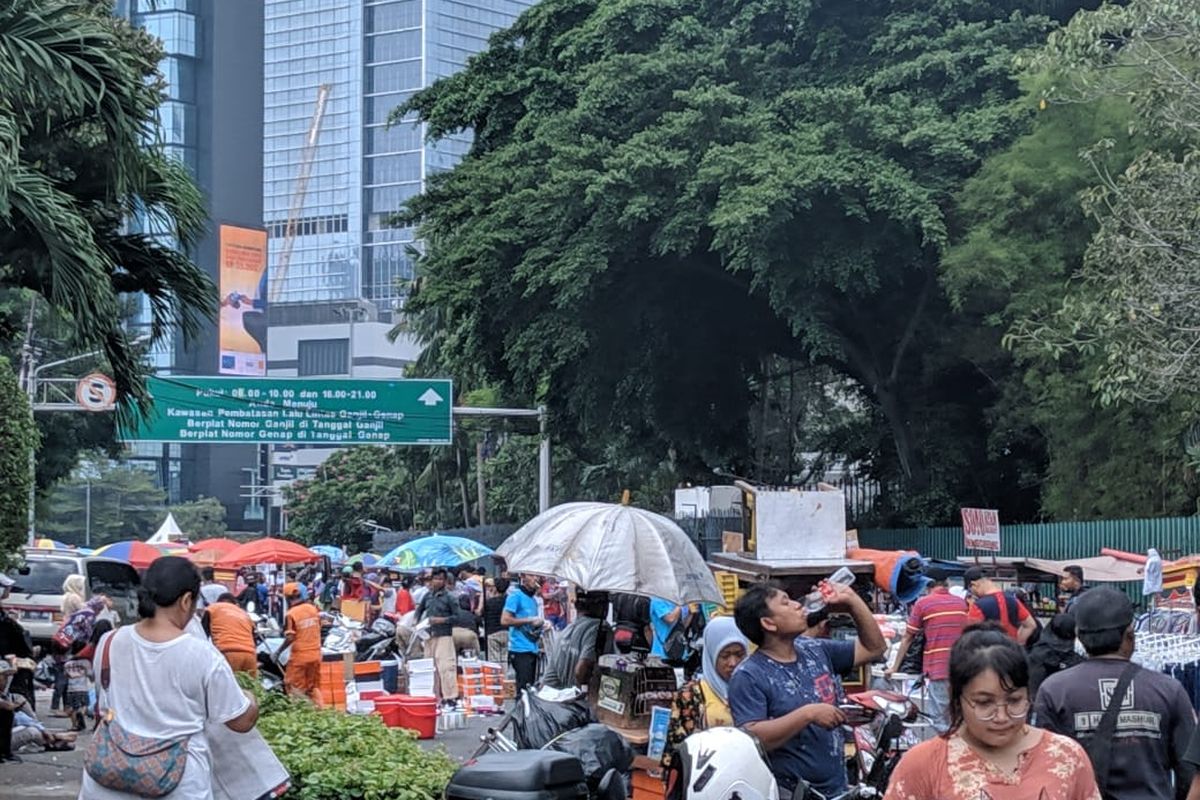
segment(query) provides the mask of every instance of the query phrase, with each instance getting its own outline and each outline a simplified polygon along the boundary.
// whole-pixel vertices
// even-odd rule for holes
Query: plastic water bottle
[[[827,579],[820,582],[815,589],[806,596],[804,603],[804,607],[808,617],[807,625],[811,627],[817,625],[828,616],[828,603],[835,595],[836,586],[851,586],[855,580],[855,574],[847,567],[841,567]]]

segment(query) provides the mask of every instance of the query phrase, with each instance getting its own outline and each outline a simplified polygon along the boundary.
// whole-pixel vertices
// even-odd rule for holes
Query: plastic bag
[[[513,718],[515,739],[520,749],[540,749],[562,734],[585,726],[595,721],[585,696],[563,702],[554,702],[540,699],[532,692],[526,690],[518,701]]]
[[[548,745],[547,749],[574,755],[581,763],[590,790],[594,795],[602,778],[613,768],[623,776],[628,790],[631,779],[631,768],[634,758],[634,752],[624,738],[603,724],[596,723],[565,733]]]

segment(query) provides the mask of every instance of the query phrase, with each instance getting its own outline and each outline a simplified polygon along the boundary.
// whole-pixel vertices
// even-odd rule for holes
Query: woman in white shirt
[[[180,557],[158,558],[146,572],[139,590],[139,613],[142,618],[136,625],[124,627],[104,637],[96,649],[94,672],[101,676],[104,652],[108,649],[110,674],[107,692],[96,682],[102,706],[110,710],[116,723],[131,734],[168,740],[189,736],[186,766],[179,786],[165,797],[171,800],[209,800],[213,797],[210,759],[204,727],[209,724],[222,724],[239,734],[253,729],[259,713],[252,695],[240,689],[226,660],[209,643],[185,633],[195,614],[200,587],[200,576],[192,562]],[[85,766],[80,800],[122,800],[137,796],[105,788],[94,781]]]

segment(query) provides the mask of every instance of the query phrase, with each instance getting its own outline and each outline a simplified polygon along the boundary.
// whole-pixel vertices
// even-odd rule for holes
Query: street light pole
[[[90,549],[91,545],[90,539],[91,535],[91,477],[85,478],[86,493],[85,508],[85,547]]]

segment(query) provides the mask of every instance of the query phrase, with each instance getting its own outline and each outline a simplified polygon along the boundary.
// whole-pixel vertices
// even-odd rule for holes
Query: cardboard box
[[[743,533],[726,531],[722,533],[722,552],[729,553],[740,553],[745,551],[745,537]]]

